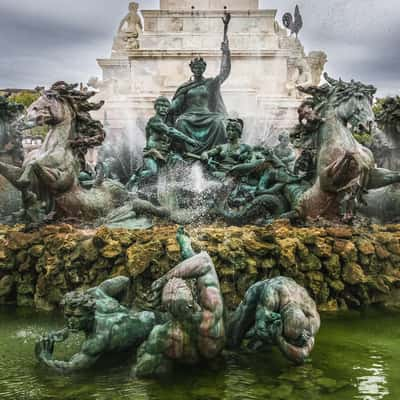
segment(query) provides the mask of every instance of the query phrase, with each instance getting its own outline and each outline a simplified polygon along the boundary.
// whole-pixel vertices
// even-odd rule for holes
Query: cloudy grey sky
[[[48,85],[57,80],[61,79],[73,82],[86,81],[91,76],[101,75],[95,59],[109,57],[114,33],[121,19],[126,13],[129,0],[0,0],[0,88],[15,87],[33,88],[38,85]],[[400,27],[400,0],[260,0],[260,8],[278,8],[278,20],[281,21],[282,14],[287,11],[293,12],[295,4],[299,4],[303,15],[304,25],[300,37],[307,52],[313,50],[324,50],[328,55],[329,60],[326,69],[331,75],[345,79],[355,78],[376,85],[379,89],[379,94],[400,94],[400,53],[399,49]],[[158,0],[138,0],[142,9],[158,8]]]

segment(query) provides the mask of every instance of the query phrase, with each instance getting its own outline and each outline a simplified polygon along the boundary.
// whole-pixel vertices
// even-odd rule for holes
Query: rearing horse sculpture
[[[328,83],[319,87],[299,88],[302,92],[313,95],[313,109],[321,116],[321,124],[315,133],[317,146],[317,164],[316,179],[312,187],[304,193],[295,203],[297,210],[301,215],[309,217],[317,217],[321,216],[331,219],[336,219],[340,213],[340,203],[346,193],[351,193],[354,201],[362,202],[363,193],[369,190],[386,186],[400,181],[400,173],[382,168],[376,168],[373,154],[369,149],[357,142],[352,133],[356,131],[371,131],[374,123],[374,114],[372,108],[372,102],[376,89],[372,86],[353,81],[347,82],[332,79],[325,72],[324,77]]]
[[[303,137],[304,143],[311,143],[316,156],[315,169],[312,174],[314,177],[310,182],[309,178],[286,184],[281,192],[291,209],[281,209],[286,206],[279,195],[269,194],[258,196],[239,211],[220,211],[225,219],[234,223],[248,223],[255,215],[260,216],[266,212],[273,217],[304,218],[309,217],[313,218],[322,217],[332,220],[340,220],[343,216],[343,208],[350,207],[344,203],[350,203],[354,206],[363,202],[363,194],[369,190],[386,186],[400,181],[400,173],[382,168],[376,168],[374,157],[371,151],[356,140],[353,135],[353,131],[370,131],[374,124],[374,115],[372,109],[372,99],[377,89],[372,86],[353,81],[334,80],[325,73],[324,77],[329,82],[319,87],[313,86],[305,88],[298,86],[299,90],[312,96],[306,99],[299,109],[299,125],[295,128]],[[239,167],[246,173],[251,172],[257,164],[250,163]]]
[[[129,197],[123,186],[116,182],[107,180],[90,190],[83,189],[79,184],[78,178],[87,148],[101,144],[105,136],[101,123],[93,120],[90,116],[89,111],[99,109],[104,103],[91,103],[87,101],[94,93],[75,90],[77,85],[69,85],[61,81],[55,83],[50,90],[44,91],[41,97],[29,107],[26,117],[26,124],[30,127],[46,124],[50,126],[50,130],[40,148],[28,154],[21,168],[5,163],[0,162],[0,174],[7,178],[17,189],[21,190],[25,205],[28,209],[38,202],[46,202],[46,212],[54,210],[60,215],[65,216],[81,217],[85,219],[95,218],[104,214],[112,208],[120,205]]]

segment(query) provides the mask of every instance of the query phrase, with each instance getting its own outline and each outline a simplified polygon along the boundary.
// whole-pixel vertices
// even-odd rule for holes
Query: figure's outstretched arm
[[[189,235],[186,232],[183,226],[180,226],[177,231],[176,235],[176,239],[179,245],[182,259],[184,260],[189,258],[195,255],[196,254],[193,249],[191,243],[191,239]]]
[[[163,276],[167,280],[172,278],[195,279],[200,277],[206,274],[211,270],[213,266],[212,261],[210,257],[207,253],[203,251],[185,260],[172,269],[167,273]]]
[[[228,77],[230,73],[231,69],[231,57],[229,45],[228,34],[228,29],[231,18],[231,14],[226,12],[222,19],[224,26],[223,42],[221,43],[222,57],[220,71],[219,75],[216,77],[221,85]]]
[[[229,46],[229,40],[225,40],[227,41],[223,41],[221,45],[222,55],[220,70],[219,75],[215,78],[218,80],[219,84],[221,84],[229,77],[231,70],[231,54]]]
[[[86,369],[90,367],[98,360],[99,356],[95,357],[91,356],[81,353],[77,353],[68,361],[64,361],[54,360],[50,358],[42,358],[38,360],[48,367],[60,373],[69,373],[79,371],[83,369]]]
[[[153,293],[151,300],[154,306],[158,305],[160,301],[162,291],[166,283],[172,278],[193,279],[197,279],[209,273],[216,275],[214,266],[210,257],[207,252],[202,252],[185,260],[172,269],[162,277],[153,282],[151,289]]]
[[[88,368],[96,362],[102,353],[101,350],[103,347],[104,338],[94,339],[85,343],[80,352],[75,354],[69,361],[62,361],[53,359],[53,355],[55,339],[50,335],[42,338],[35,344],[35,351],[36,357],[40,363],[60,373],[68,373],[77,371]],[[86,347],[89,351],[85,351]]]
[[[207,161],[210,157],[214,157],[221,153],[222,149],[222,147],[223,146],[219,145],[208,151],[204,151],[201,155],[201,160],[203,161]]]

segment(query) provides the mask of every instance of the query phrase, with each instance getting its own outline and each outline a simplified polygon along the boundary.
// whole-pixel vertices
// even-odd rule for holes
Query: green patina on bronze
[[[182,227],[177,230],[177,240],[183,261],[152,284],[153,298],[153,305],[161,304],[163,310],[169,312],[170,320],[164,324],[156,326],[151,332],[147,341],[139,348],[137,362],[134,371],[135,375],[141,377],[159,376],[171,372],[174,363],[196,364],[203,360],[209,360],[218,356],[223,348],[225,341],[223,301],[218,278],[214,265],[209,255],[205,252],[196,254],[192,248],[191,240]],[[193,280],[194,293],[187,281]]]
[[[119,303],[119,299],[129,286],[129,278],[120,276],[107,280],[98,286],[85,291],[79,290],[67,293],[63,298],[64,314],[67,327],[57,332],[51,332],[38,340],[35,349],[36,356],[40,363],[58,372],[67,373],[74,372],[91,367],[102,356],[108,353],[133,349],[146,339],[155,323],[155,317],[153,313],[149,312],[134,313]],[[81,332],[85,333],[85,340],[82,344],[79,352],[73,355],[69,361],[63,361],[54,359],[53,355],[55,344],[59,342],[64,342],[68,337],[70,332]]]

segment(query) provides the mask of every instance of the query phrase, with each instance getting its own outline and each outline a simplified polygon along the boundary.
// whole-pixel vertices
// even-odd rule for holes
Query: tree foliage
[[[27,109],[34,101],[35,101],[40,97],[40,93],[39,92],[21,91],[22,92],[15,93],[10,96],[10,100],[14,102],[23,104]]]

